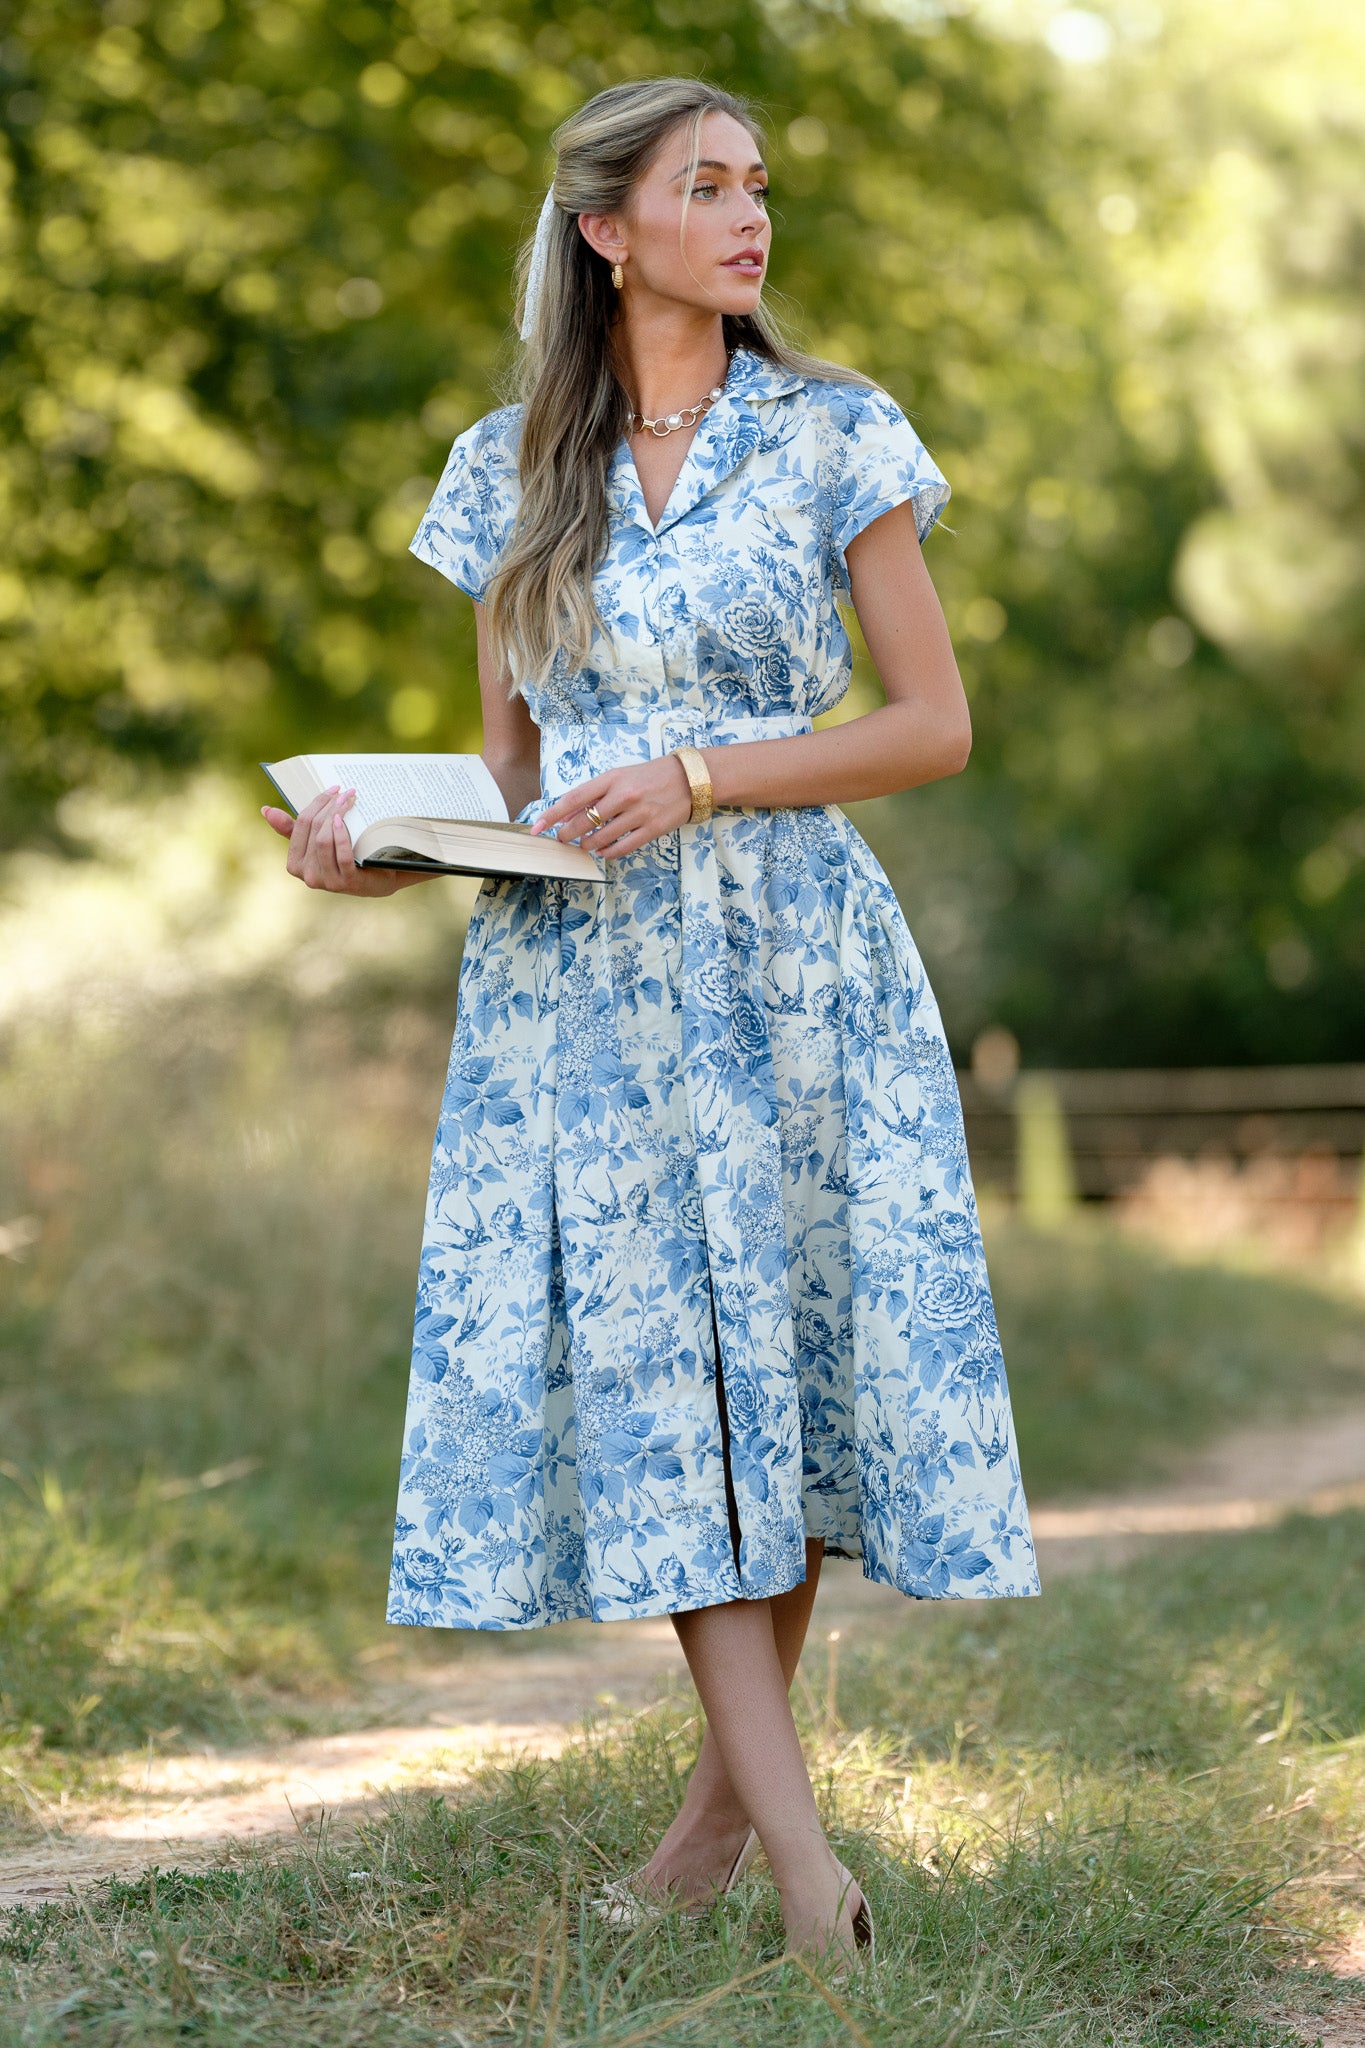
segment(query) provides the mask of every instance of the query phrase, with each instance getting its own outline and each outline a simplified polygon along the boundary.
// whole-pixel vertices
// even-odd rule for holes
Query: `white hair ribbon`
[[[520,334],[523,341],[529,337],[534,328],[547,265],[552,223],[556,208],[552,184],[545,197],[537,224],[526,284]]]

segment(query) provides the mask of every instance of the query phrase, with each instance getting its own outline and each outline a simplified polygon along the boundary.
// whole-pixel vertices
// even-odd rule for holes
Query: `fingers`
[[[577,820],[585,811],[587,805],[596,803],[607,795],[607,777],[599,777],[564,793],[538,816],[531,827],[533,834],[554,829],[563,823]],[[560,836],[578,837],[577,831]]]
[[[642,807],[630,807],[611,818],[601,827],[585,832],[577,843],[601,859],[614,860],[632,853],[674,829],[670,822],[661,822]]]
[[[648,828],[638,828],[610,844],[588,848],[602,859],[618,859],[635,851],[652,840],[663,836],[662,832]]]
[[[295,833],[299,826],[310,818],[332,792],[325,792],[314,800],[299,817],[277,806],[265,805],[260,807],[261,815],[276,833],[291,841],[291,856],[293,851],[293,841]],[[289,872],[297,872],[291,858]]]
[[[586,815],[586,808],[571,815],[567,823],[568,830],[560,829],[559,837],[572,839],[594,851],[599,850],[600,843],[604,838],[618,835],[623,828],[624,812],[604,816],[603,824],[595,825]]]
[[[351,790],[343,796],[333,814],[332,845],[332,856],[337,879],[336,886],[345,891],[354,893],[358,873],[351,839],[344,814],[355,800],[355,791]]]
[[[668,773],[666,792],[659,789],[659,762],[653,761],[606,773],[565,792],[542,812],[532,825],[533,834],[552,830],[559,839],[576,841],[583,849],[602,856],[619,857],[671,829],[681,818],[669,814],[677,805],[677,792]],[[597,825],[586,815],[591,806],[602,814],[603,823]]]
[[[333,786],[304,807],[292,824],[287,869],[309,887],[341,893],[356,893],[357,869],[344,814],[354,804],[356,792]]]
[[[575,814],[569,821],[570,831],[559,833],[561,837],[573,837],[582,848],[599,855],[605,852],[609,844],[619,840],[626,831],[640,828],[645,808],[637,803],[619,806],[615,811],[604,815],[603,824],[594,825],[584,812]]]
[[[317,796],[298,813],[292,824],[287,869],[290,874],[301,879],[305,878],[304,871],[314,827],[317,820],[324,811],[330,812],[334,799],[339,793],[339,786],[333,786]]]
[[[570,840],[601,858],[615,859],[635,851],[687,820],[691,805],[690,788],[673,764],[654,760],[612,770],[564,792],[531,823],[532,834],[550,832],[560,839]],[[602,813],[603,823],[596,826],[586,813],[590,805]]]
[[[343,815],[355,800],[355,791],[342,791],[334,798],[331,806],[321,812],[315,821],[303,877],[310,886],[333,892],[346,893],[356,874],[352,848]],[[344,846],[346,867],[342,863]]]

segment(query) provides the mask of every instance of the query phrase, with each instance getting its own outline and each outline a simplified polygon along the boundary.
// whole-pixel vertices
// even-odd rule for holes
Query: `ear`
[[[624,260],[628,254],[627,243],[620,229],[618,216],[611,214],[580,213],[578,217],[579,230],[591,248],[609,264]]]

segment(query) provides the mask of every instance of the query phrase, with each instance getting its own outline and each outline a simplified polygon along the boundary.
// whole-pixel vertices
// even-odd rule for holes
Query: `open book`
[[[533,835],[529,823],[511,821],[497,782],[479,755],[363,754],[298,755],[278,762],[260,764],[294,815],[332,784],[356,789],[356,798],[345,817],[357,866],[490,876],[534,875],[602,883],[607,879],[604,861],[571,841],[558,841],[551,832]]]

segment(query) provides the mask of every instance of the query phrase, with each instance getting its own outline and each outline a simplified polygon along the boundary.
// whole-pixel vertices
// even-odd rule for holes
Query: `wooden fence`
[[[1070,1184],[1081,1198],[1110,1199],[1131,1194],[1157,1159],[1222,1159],[1237,1167],[1268,1158],[1330,1161],[1341,1185],[1358,1189],[1365,1146],[1365,1064],[1257,1068],[1026,1070],[992,1086],[970,1070],[958,1074],[974,1176],[980,1184],[1017,1196],[1031,1166]]]

